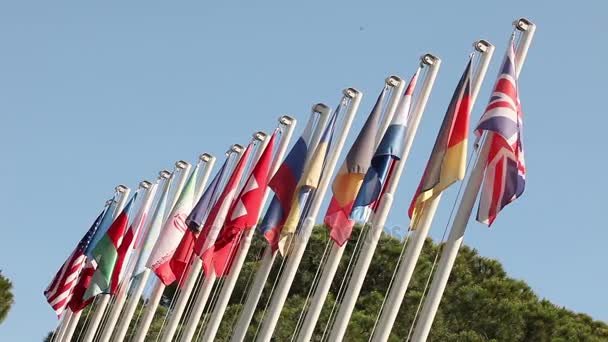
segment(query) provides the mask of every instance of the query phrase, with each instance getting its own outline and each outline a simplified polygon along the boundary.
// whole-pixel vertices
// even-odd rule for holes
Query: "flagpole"
[[[180,341],[191,341],[195,333],[212,289],[216,279],[215,272],[211,271],[210,274],[204,274],[202,284],[194,294],[192,307],[189,314],[186,318]],[[256,132],[253,136],[253,141],[259,140],[260,144],[255,154],[252,158],[251,169],[260,157],[269,140],[264,132]],[[224,224],[227,211],[217,214],[216,221],[220,223],[220,227],[208,235],[202,250],[206,250],[214,244],[220,229]],[[172,339],[181,315],[174,315],[173,320],[175,325],[171,327],[173,331],[167,329],[160,342],[170,342]],[[202,267],[202,261],[200,257],[194,255],[193,270],[195,265],[197,271],[192,277],[196,279]],[[235,190],[232,198],[226,198],[226,200],[232,202],[237,193]],[[184,307],[189,296],[185,296],[184,301]],[[241,177],[247,177],[244,173]]]
[[[332,242],[332,247],[327,259],[313,295],[311,299],[310,304],[298,335],[298,341],[310,341],[324,304],[347,243],[341,246]],[[388,76],[385,81],[386,85],[393,88],[387,109],[377,132],[375,146],[379,144],[381,139],[389,125],[398,105],[404,90],[406,84],[402,79],[397,76]],[[306,302],[303,309],[306,310]]]
[[[51,340],[51,342],[54,342],[61,341],[62,337],[65,333],[73,314],[71,310],[67,307],[63,315],[60,323],[58,327],[55,329],[56,333],[55,334]]]
[[[133,278],[130,284],[126,289],[127,290],[135,283],[136,285],[126,299],[126,303],[124,306],[124,312],[120,321],[118,321],[118,325],[115,330],[114,337],[116,341],[122,341],[127,331],[133,315],[137,307],[140,298],[142,294],[150,274],[150,270],[146,268],[141,274],[137,276],[137,279]],[[161,194],[165,191],[166,187],[170,186],[169,180],[172,174],[172,173],[166,170],[163,170],[159,172],[158,180],[163,181],[162,189],[160,182],[156,187],[161,189],[157,190],[157,194]],[[133,259],[138,260],[142,250],[138,250],[138,256]],[[147,223],[151,225],[151,222]]]
[[[466,227],[478,194],[482,181],[490,145],[484,140],[481,146],[477,161],[472,170],[467,183],[447,241],[443,247],[442,253],[427,296],[413,333],[412,341],[418,341],[423,342],[427,340],[435,316],[459,250],[462,244]],[[522,18],[514,23],[515,27],[523,33],[516,54],[522,59],[516,59],[516,70],[518,78],[526,56],[536,28],[534,24],[526,19]]]
[[[165,288],[164,284],[159,279],[155,279],[156,282],[149,299],[147,305],[144,306],[142,318],[137,327],[136,331],[132,340],[135,341],[142,342],[146,335],[160,301]],[[163,215],[166,221],[167,213],[171,213],[184,187],[191,169],[191,165],[183,160],[176,162],[176,170],[173,174],[174,177],[178,169],[180,172],[177,181],[172,203],[167,212]],[[150,274],[150,269],[146,268],[144,275]],[[135,298],[136,302],[140,298]]]
[[[441,193],[425,205],[420,218],[412,229],[406,247],[405,252],[402,257],[387,297],[385,300],[386,305],[385,309],[381,311],[377,326],[373,332],[372,342],[387,342],[414,271],[415,267],[434,217],[437,208],[441,198]],[[479,60],[478,65],[472,79],[470,99],[470,108],[473,108],[482,83],[484,79],[494,51],[494,46],[485,40],[478,40],[473,45],[476,51],[481,54]]]
[[[234,255],[231,267],[228,274],[225,279],[223,284],[213,311],[210,316],[210,320],[203,335],[203,341],[213,341],[215,338],[232,293],[237,281],[242,267],[250,247],[256,228],[255,226],[251,228],[242,236],[238,249]],[[269,179],[276,173],[283,159],[297,123],[296,119],[286,116],[282,116],[279,120],[280,124],[287,127],[280,142],[273,160],[269,175]],[[263,207],[267,200],[269,193],[267,188],[261,201]],[[260,210],[257,221],[261,214]]]
[[[267,279],[269,275],[276,256],[271,247],[267,246],[259,263],[259,267],[255,274],[254,280],[251,286],[231,338],[231,342],[242,342],[245,338],[247,331],[264,288]],[[312,136],[308,150],[312,152],[316,147],[319,141],[324,128],[329,118],[330,108],[324,104],[320,103],[313,106],[311,115],[308,122],[315,120],[315,114],[320,116]]]
[[[429,68],[427,72],[416,104],[411,114],[412,119],[407,132],[403,153],[392,174],[386,187],[386,192],[382,197],[377,211],[373,218],[369,233],[364,240],[361,251],[353,269],[352,277],[347,286],[343,301],[340,306],[329,339],[331,341],[341,341],[344,336],[371,261],[378,241],[384,228],[393,200],[394,195],[409,154],[417,129],[425,108],[441,63],[439,58],[430,54],[426,54],[421,57],[421,65]]]
[[[267,315],[264,319],[261,326],[257,341],[267,342],[270,341],[288,294],[290,288],[307,245],[310,236],[314,227],[315,221],[335,168],[339,158],[353,121],[361,101],[362,95],[359,91],[353,88],[348,88],[343,91],[343,99],[350,99],[350,104],[346,112],[343,125],[339,131],[335,146],[331,152],[321,179],[311,204],[309,213],[302,223],[300,231],[294,238],[294,247],[292,251],[286,258],[285,266],[271,300]]]

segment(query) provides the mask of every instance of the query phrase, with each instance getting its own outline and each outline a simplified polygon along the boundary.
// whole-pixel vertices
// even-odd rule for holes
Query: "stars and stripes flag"
[[[250,229],[257,224],[261,209],[263,199],[266,191],[272,158],[276,133],[275,131],[247,180],[228,213],[227,219],[218,235],[214,244],[203,253],[202,258],[205,270],[213,270],[218,277],[226,275],[231,266],[233,258],[239,245],[241,233],[246,230]]]
[[[522,112],[518,95],[518,90],[514,41],[512,37],[488,105],[475,131],[479,138],[486,131],[486,143],[490,144],[477,216],[477,221],[491,226],[499,212],[506,206],[522,195],[524,190],[526,173],[522,137]]]
[[[363,223],[369,219],[371,213],[375,211],[385,186],[390,178],[393,168],[400,159],[404,149],[405,141],[407,130],[407,125],[413,94],[420,69],[418,69],[412,78],[400,102],[388,128],[376,150],[358,193],[354,203],[350,218],[356,222]]]
[[[416,229],[417,221],[424,209],[427,202],[436,197],[444,190],[459,180],[464,179],[466,168],[468,132],[471,107],[470,99],[471,93],[471,73],[472,55],[452,96],[452,97],[422,177],[409,209],[408,213],[410,217],[410,229]]]
[[[259,227],[260,231],[268,242],[274,253],[278,248],[279,237],[287,216],[290,211],[294,192],[303,172],[309,148],[313,133],[313,128],[315,123],[312,118],[308,123],[299,139],[296,142],[277,171],[272,177],[267,186],[275,193]]]
[[[354,221],[350,219],[350,214],[354,204],[355,199],[365,176],[370,166],[373,155],[385,98],[386,90],[386,85],[379,96],[372,110],[347,155],[334,180],[332,187],[333,196],[328,207],[324,220],[324,223],[330,228],[330,236],[335,243],[341,246],[350,238],[354,224]]]
[[[107,210],[103,210],[83,237],[79,242],[74,250],[63,264],[44,292],[46,299],[59,318],[67,306],[73,294],[73,290],[77,283],[81,272],[85,264],[86,260],[85,250],[95,234],[104,215]]]

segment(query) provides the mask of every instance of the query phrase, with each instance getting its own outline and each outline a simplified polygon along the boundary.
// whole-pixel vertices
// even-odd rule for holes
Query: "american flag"
[[[59,318],[67,306],[72,296],[74,288],[78,282],[79,276],[85,264],[86,259],[85,250],[90,243],[98,228],[104,214],[105,209],[97,218],[91,227],[79,242],[75,249],[64,263],[44,292],[48,302],[56,313]]]
[[[520,196],[524,192],[526,170],[525,165],[522,138],[522,113],[518,93],[514,40],[512,37],[490,100],[485,112],[482,116],[476,130],[478,137],[485,131],[490,146],[482,188],[477,218],[480,223],[491,225],[501,210]]]

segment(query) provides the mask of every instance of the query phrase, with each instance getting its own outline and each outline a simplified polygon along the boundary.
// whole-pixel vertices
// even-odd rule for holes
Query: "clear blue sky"
[[[411,75],[422,52],[434,52],[444,61],[412,151],[389,221],[390,225],[407,226],[406,211],[450,97],[474,40],[485,37],[498,48],[472,118],[477,120],[485,103],[515,18],[526,15],[538,24],[537,34],[520,80],[521,100],[524,107],[528,180],[525,196],[504,211],[491,230],[471,222],[465,241],[486,256],[500,260],[511,276],[526,280],[540,296],[598,319],[608,320],[607,230],[604,217],[608,184],[606,176],[605,105],[608,49],[605,43],[607,5],[600,1],[560,2],[559,6],[550,1],[507,1],[449,2],[431,6],[423,2],[329,1],[232,3],[226,5],[140,1],[95,4],[21,1],[0,3],[0,139],[2,163],[0,269],[13,280],[16,304],[0,328],[0,341],[38,341],[56,325],[56,317],[41,293],[116,185],[122,182],[134,188],[141,179],[150,179],[178,159],[194,160],[201,151],[220,155],[231,143],[245,143],[254,130],[272,130],[279,114],[291,114],[304,121],[313,102],[325,102],[335,108],[342,88],[354,86],[365,94],[354,128],[358,129],[388,74]],[[431,234],[440,237],[453,199],[453,190],[444,199]]]

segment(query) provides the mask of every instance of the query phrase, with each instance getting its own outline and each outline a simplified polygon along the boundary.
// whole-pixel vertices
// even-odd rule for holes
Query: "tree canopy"
[[[14,301],[12,290],[12,284],[9,279],[2,275],[0,270],[0,323],[2,323],[7,316]]]

